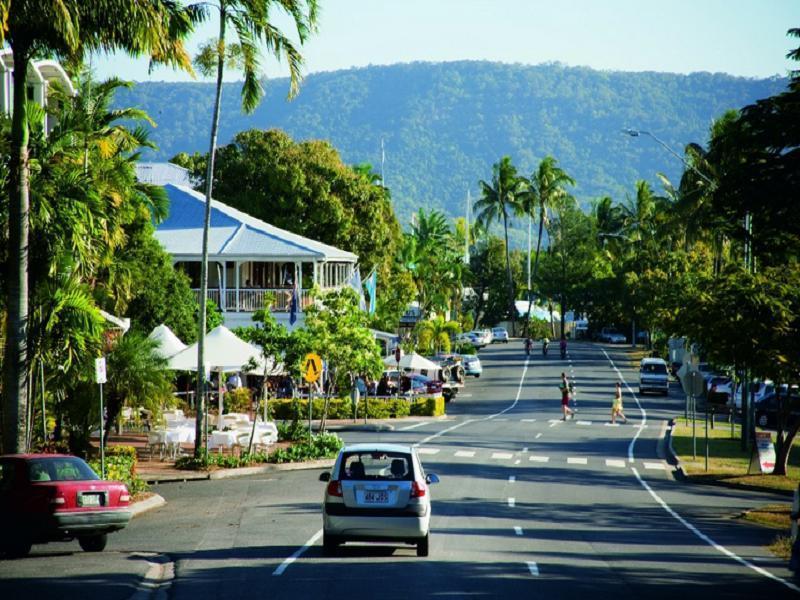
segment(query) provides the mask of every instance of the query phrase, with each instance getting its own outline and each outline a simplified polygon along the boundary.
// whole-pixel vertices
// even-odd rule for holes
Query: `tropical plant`
[[[512,164],[510,156],[503,156],[501,160],[493,165],[491,182],[479,181],[482,196],[476,203],[477,221],[482,227],[487,228],[495,222],[502,222],[504,232],[507,281],[508,308],[513,330],[516,319],[515,292],[508,245],[508,221],[511,213],[519,214],[521,200],[525,187],[524,180],[518,175],[516,167]]]
[[[6,259],[9,263],[6,293],[7,324],[5,336],[3,446],[5,452],[23,452],[26,446],[27,380],[28,360],[26,345],[29,304],[28,261],[30,195],[29,148],[30,131],[28,125],[29,105],[26,78],[32,59],[45,54],[55,53],[73,60],[78,59],[87,51],[109,51],[121,49],[135,55],[147,54],[155,61],[190,69],[188,57],[183,49],[182,40],[190,31],[198,11],[186,9],[174,2],[163,0],[141,3],[114,0],[101,5],[75,0],[3,0],[0,5],[0,42],[9,45],[13,53],[14,71],[14,103],[12,115],[9,176],[6,187],[9,200],[8,252]]]
[[[195,64],[204,75],[216,75],[215,95],[211,126],[205,185],[205,206],[202,245],[200,288],[200,316],[198,332],[198,352],[196,388],[199,401],[195,450],[195,456],[199,458],[202,448],[202,439],[205,425],[202,388],[206,326],[206,311],[208,280],[208,243],[215,156],[219,125],[223,77],[225,66],[233,63],[242,67],[244,75],[242,90],[242,108],[247,112],[253,112],[263,95],[260,79],[259,44],[264,44],[271,54],[287,60],[290,74],[290,97],[297,93],[302,63],[302,57],[292,42],[273,22],[274,8],[288,14],[294,24],[300,43],[304,43],[311,31],[316,27],[317,9],[316,0],[218,0],[219,31],[217,39],[205,45],[195,60]],[[233,28],[238,38],[238,45],[226,46],[228,26]],[[205,1],[196,6],[208,6]]]
[[[443,316],[438,316],[432,319],[424,321],[420,321],[417,325],[416,332],[419,348],[426,353],[437,353],[442,352],[449,353],[451,350],[451,338],[461,331],[461,326],[456,321],[446,321]]]

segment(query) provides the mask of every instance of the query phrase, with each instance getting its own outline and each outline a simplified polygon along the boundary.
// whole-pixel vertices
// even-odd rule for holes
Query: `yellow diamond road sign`
[[[310,383],[316,382],[320,377],[322,373],[322,360],[319,355],[312,353],[305,355],[303,372],[305,380]]]

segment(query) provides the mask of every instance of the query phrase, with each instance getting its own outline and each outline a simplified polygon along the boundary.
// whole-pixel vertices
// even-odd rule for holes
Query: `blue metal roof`
[[[209,239],[209,257],[238,257],[262,260],[279,259],[331,260],[349,262],[357,262],[356,255],[278,228],[212,199]],[[169,217],[157,226],[155,235],[169,253],[182,259],[194,256],[201,257],[205,199],[203,195],[185,186],[168,184],[164,186],[170,201]]]

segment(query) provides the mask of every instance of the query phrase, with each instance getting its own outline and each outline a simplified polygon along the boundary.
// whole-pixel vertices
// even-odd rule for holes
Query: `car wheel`
[[[417,548],[416,552],[418,557],[427,557],[429,554],[429,533],[417,543]]]
[[[768,426],[768,417],[765,413],[761,413],[757,415],[756,416],[756,421],[760,428],[765,428]]]
[[[336,554],[338,547],[341,543],[341,540],[337,537],[323,532],[323,551],[324,555],[329,556],[333,556]]]
[[[32,542],[25,540],[10,540],[5,542],[0,549],[7,557],[12,559],[25,557],[30,553],[32,546]]]
[[[480,374],[476,374],[475,376],[477,378],[475,379],[480,378]]]
[[[107,544],[107,534],[97,534],[99,535],[81,536],[78,539],[79,544],[82,549],[87,552],[100,552],[104,550]]]

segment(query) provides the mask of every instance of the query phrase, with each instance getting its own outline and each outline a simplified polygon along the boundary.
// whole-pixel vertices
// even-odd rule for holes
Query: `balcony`
[[[286,313],[290,312],[292,293],[292,288],[267,288],[263,289],[211,289],[207,290],[207,298],[217,304],[223,312],[238,312],[251,313],[266,308],[273,312]],[[313,302],[309,289],[301,289],[300,294],[300,309],[303,310]],[[196,301],[200,301],[200,289],[193,289]],[[267,298],[273,299],[271,303],[266,307]]]

